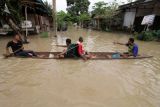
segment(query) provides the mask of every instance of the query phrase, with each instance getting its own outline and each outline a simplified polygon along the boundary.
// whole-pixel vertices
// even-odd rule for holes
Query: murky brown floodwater
[[[14,58],[4,59],[0,55],[0,107],[160,107],[160,43],[154,42],[144,42],[136,41],[140,47],[140,53],[145,53],[149,55],[154,55],[154,58],[150,59],[138,60],[121,60],[113,61],[109,60],[89,61],[85,62],[81,60],[48,60],[26,59],[19,59]],[[124,51],[127,49],[122,46],[112,44],[113,41],[127,42],[128,36],[124,34],[120,33],[107,33],[88,30],[76,29],[72,28],[67,32],[63,33],[59,33],[58,41],[53,37],[46,38],[42,38],[38,36],[33,36],[29,37],[31,44],[24,46],[28,49],[31,49],[37,51],[59,51],[64,49],[59,47],[53,46],[58,42],[62,45],[64,42],[66,37],[71,37],[75,42],[79,36],[83,36],[85,39],[85,46],[88,51]],[[4,49],[5,45],[11,38],[5,37],[0,37],[0,54],[4,53]]]

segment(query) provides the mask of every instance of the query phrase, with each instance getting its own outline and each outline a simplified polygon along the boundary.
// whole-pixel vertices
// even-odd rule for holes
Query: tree
[[[7,1],[4,0],[0,0],[0,15],[2,15],[5,8],[5,2]]]
[[[22,11],[21,13],[22,7],[20,4],[20,1],[18,0],[6,0],[6,4],[8,7],[12,17],[14,17],[14,21],[18,24],[20,24],[21,21],[23,17],[22,16]]]
[[[57,13],[57,18],[58,30],[62,30],[68,27],[66,26],[69,24],[70,24],[73,19],[72,18],[70,14],[68,13],[63,12],[65,11],[61,11]]]
[[[91,18],[89,14],[85,13],[81,14],[80,13],[80,17],[79,15],[78,18],[79,21],[81,26],[83,27],[84,23],[84,21],[89,21]]]
[[[114,19],[114,22],[117,21],[121,20],[120,19],[119,17],[115,17],[115,15],[119,14],[117,12],[117,10],[119,6],[118,2],[115,0],[114,1],[110,3],[106,3],[103,1],[98,2],[94,4],[92,13],[92,17],[98,17],[102,19],[103,19],[101,24],[101,28],[104,30],[107,28],[105,27],[110,28],[111,28],[111,25]]]
[[[82,14],[87,14],[88,12],[89,7],[90,3],[89,0],[67,0],[67,6],[68,6],[67,10],[69,14],[73,17],[74,17],[73,20],[73,22],[78,22],[78,16],[80,16]]]
[[[101,16],[106,14],[107,6],[108,3],[103,2],[105,1],[101,1],[96,3],[95,3],[93,7],[92,6],[93,9],[92,14],[93,16],[97,16],[101,15]]]
[[[103,1],[98,2],[94,4],[93,8],[92,15],[96,16],[109,17],[113,16],[116,12],[116,10],[117,10],[119,5],[116,0],[110,3],[106,3]]]
[[[65,19],[67,15],[64,11],[61,11],[57,13],[57,23],[60,24],[65,21]]]
[[[2,3],[0,7],[1,8],[0,11],[0,17],[12,28],[10,29],[14,29],[12,30],[17,33],[22,37],[21,29],[19,28],[18,24],[19,24],[21,20],[19,19],[21,18],[20,15],[21,12],[19,12],[20,10],[19,0],[1,0],[1,4]],[[24,35],[24,42],[27,43],[27,39]],[[6,8],[10,9],[7,11],[9,11],[8,13],[6,12],[5,11]]]
[[[50,16],[51,14],[52,16],[52,6],[48,1],[44,1],[44,5],[48,11]]]
[[[18,31],[19,29],[20,28],[16,25],[20,23],[17,22],[20,22],[19,17],[20,17],[19,6],[20,8],[18,0],[1,0],[2,5],[1,3],[0,8],[0,14],[3,20],[4,19],[9,26],[10,24],[10,27],[14,30]],[[7,13],[5,10],[7,9],[9,9]],[[14,20],[13,18],[14,16]]]

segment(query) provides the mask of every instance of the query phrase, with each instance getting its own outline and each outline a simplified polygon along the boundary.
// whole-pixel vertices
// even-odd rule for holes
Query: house
[[[21,16],[22,18],[20,26],[19,24],[18,26],[22,28],[23,32],[24,30],[25,32],[27,27],[27,31],[32,31],[30,32],[38,33],[42,31],[49,31],[53,26],[52,12],[47,8],[42,0],[20,0],[19,3],[19,4],[21,8]],[[0,30],[1,28],[0,32],[4,32],[11,31],[11,29],[7,27],[5,21],[4,20],[0,20]],[[18,2],[15,1],[11,1],[16,3]],[[6,27],[7,28],[9,29],[7,31]],[[13,18],[14,20],[14,17]]]
[[[112,15],[114,16],[108,17],[104,15],[98,16],[93,17],[92,20],[92,28],[96,30],[110,31],[111,29],[114,30],[121,30],[122,20],[122,14],[120,12],[116,12],[115,14]]]
[[[92,21],[92,28],[96,30],[101,30],[101,23],[104,19],[105,21],[105,18],[101,16],[97,16],[93,18]]]
[[[41,32],[42,31],[46,31],[51,30],[49,29],[53,27],[52,15],[51,11],[48,10],[47,7],[46,8],[42,0],[21,0],[20,3],[21,1],[22,9],[22,13],[25,18],[25,20],[28,20],[32,22],[32,26],[35,28],[39,28]]]
[[[128,4],[122,5],[120,6],[119,9],[123,15],[123,24],[122,26],[127,29],[131,29],[137,32],[140,32],[144,30],[146,26],[144,25],[142,25],[143,18],[148,15],[155,15],[155,18],[153,23],[149,28],[152,30],[156,30],[160,29],[160,0],[138,0],[136,1]]]

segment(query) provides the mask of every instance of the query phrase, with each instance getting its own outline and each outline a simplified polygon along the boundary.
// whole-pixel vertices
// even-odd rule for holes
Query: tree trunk
[[[5,22],[6,20],[6,23],[11,27],[9,28],[13,29],[13,31],[19,34],[22,40],[22,38],[21,29],[19,28],[13,20],[11,16],[8,8],[6,4],[6,0],[0,0],[0,16],[2,17]],[[27,42],[27,38],[28,37],[24,36],[24,42],[28,43]]]
[[[21,30],[15,23],[12,19],[11,17],[6,14],[2,16],[3,18],[10,27],[14,32],[20,35],[20,36],[22,40],[22,35]],[[24,34],[23,39],[24,43],[28,43],[27,40],[27,38]]]

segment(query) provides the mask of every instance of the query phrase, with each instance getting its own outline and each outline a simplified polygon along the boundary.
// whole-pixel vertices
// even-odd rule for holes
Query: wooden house
[[[21,0],[22,10],[23,17],[25,17],[25,20],[28,20],[32,22],[32,26],[35,27],[41,28],[39,29],[42,31],[51,30],[49,29],[53,27],[52,14],[45,6],[42,0]]]
[[[123,24],[122,26],[128,29],[131,29],[137,32],[140,32],[144,30],[145,27],[146,26],[141,24],[144,17],[148,15],[155,15],[155,18],[153,23],[150,27],[150,29],[155,30],[156,30],[160,29],[160,0],[138,0],[134,2],[128,4],[122,5],[119,7],[119,12],[120,10],[122,14],[123,12]]]
[[[42,0],[17,0],[17,2],[15,1],[16,4],[18,2],[21,8],[21,11],[20,9],[22,19],[21,22],[30,21],[32,23],[32,27],[28,28],[27,27],[27,31],[31,31],[37,33],[41,32],[42,31],[49,31],[53,26],[52,12],[47,8]],[[6,25],[5,21],[1,20],[0,21],[0,32],[4,31],[3,25]],[[26,25],[24,24],[19,24],[21,25],[17,25],[22,28],[23,31],[26,31],[26,29],[21,26]],[[8,31],[12,30],[9,27]],[[5,29],[5,32],[7,32],[7,29]]]

